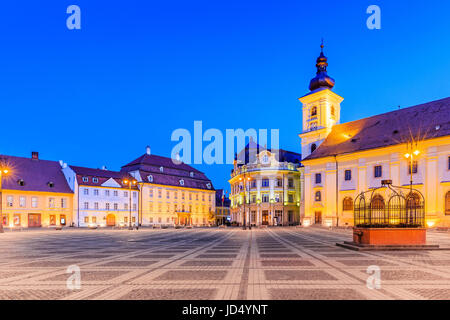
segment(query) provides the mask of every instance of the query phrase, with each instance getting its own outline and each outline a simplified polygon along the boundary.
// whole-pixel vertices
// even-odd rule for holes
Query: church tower
[[[309,88],[310,92],[299,99],[302,104],[302,133],[298,135],[301,139],[302,149],[302,157],[303,159],[310,155],[321,144],[331,131],[333,126],[340,122],[340,104],[344,99],[332,91],[335,83],[334,79],[328,76],[327,71],[328,62],[323,52],[324,47],[322,42],[321,51],[316,63],[317,71],[316,76],[311,80]]]

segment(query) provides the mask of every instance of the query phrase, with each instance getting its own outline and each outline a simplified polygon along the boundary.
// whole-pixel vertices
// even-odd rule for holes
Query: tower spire
[[[327,58],[323,52],[324,45],[324,41],[322,37],[321,48],[321,52],[316,62],[316,69],[317,67],[316,77],[311,80],[309,90],[313,91],[320,88],[327,88],[332,89],[334,86],[335,82],[332,78],[328,76],[327,71],[327,65],[328,67]]]

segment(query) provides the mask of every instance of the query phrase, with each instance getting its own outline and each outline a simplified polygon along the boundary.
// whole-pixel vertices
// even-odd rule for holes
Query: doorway
[[[107,217],[106,221],[107,220],[106,224],[107,222],[107,226],[114,226],[116,225],[115,220],[115,215],[113,214],[108,214]]]
[[[268,225],[269,223],[269,218],[268,211],[262,211],[262,225]]]
[[[41,214],[28,214],[28,227],[41,227]]]
[[[318,211],[316,211],[315,214],[315,224],[322,224],[322,212]]]

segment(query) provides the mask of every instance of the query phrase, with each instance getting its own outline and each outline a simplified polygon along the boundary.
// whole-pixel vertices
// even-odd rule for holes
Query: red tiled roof
[[[60,163],[56,161],[42,160],[21,157],[0,155],[3,164],[9,168],[9,173],[2,178],[2,188],[6,190],[34,191],[43,192],[68,193],[73,193],[69,186],[61,169]],[[19,185],[19,180],[23,180],[23,186]],[[54,184],[52,187],[50,183]]]
[[[345,154],[409,142],[413,139],[414,141],[418,141],[450,135],[450,97],[443,99],[370,117],[346,123],[335,125],[330,133],[321,145],[310,155],[302,161],[343,154]]]

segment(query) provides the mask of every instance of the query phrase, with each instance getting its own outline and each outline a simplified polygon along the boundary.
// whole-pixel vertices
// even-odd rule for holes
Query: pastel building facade
[[[231,222],[238,225],[252,226],[293,225],[299,224],[302,201],[302,169],[300,163],[301,155],[297,153],[283,150],[270,150],[262,147],[251,140],[246,148],[237,155],[229,182],[231,189],[230,199],[231,203]]]
[[[188,225],[193,226],[206,226],[214,223],[215,205],[215,190],[212,183],[205,174],[186,164],[171,158],[151,154],[151,148],[147,146],[145,154],[122,167],[121,171],[129,174],[137,180],[140,192],[140,214],[139,223],[143,225],[160,226]]]
[[[1,216],[1,221],[4,227],[10,228],[35,227],[55,227],[68,226],[72,225],[73,219],[73,192],[70,188],[61,170],[61,166],[59,162],[39,159],[39,152],[33,152],[30,158],[1,155],[0,160],[3,166],[8,169],[8,173],[2,176],[1,187],[2,191]]]
[[[329,77],[326,70],[327,58],[321,53],[317,61],[317,76],[311,80],[310,92],[301,98],[303,118],[301,140],[304,170],[305,198],[304,214],[302,220],[304,225],[314,224],[335,225],[353,225],[353,203],[359,193],[381,187],[381,180],[392,180],[393,185],[404,187],[405,195],[409,192],[407,187],[412,187],[422,193],[425,199],[426,220],[428,226],[450,226],[450,98],[427,103],[341,124],[340,119],[342,97],[333,92],[334,80]],[[378,199],[387,205],[387,198],[381,189]]]
[[[231,202],[225,190],[223,189],[219,189],[217,190],[216,191],[216,213],[215,217],[216,221],[215,220],[216,225],[223,225],[228,223],[231,219],[230,210],[230,206]]]
[[[133,178],[125,172],[119,172],[102,169],[97,169],[74,166],[67,166],[65,163],[62,170],[69,186],[74,195],[73,214],[74,222],[77,227],[98,227],[131,226],[136,226],[138,222],[139,196],[139,191],[137,184],[133,184],[123,183],[133,181]]]

